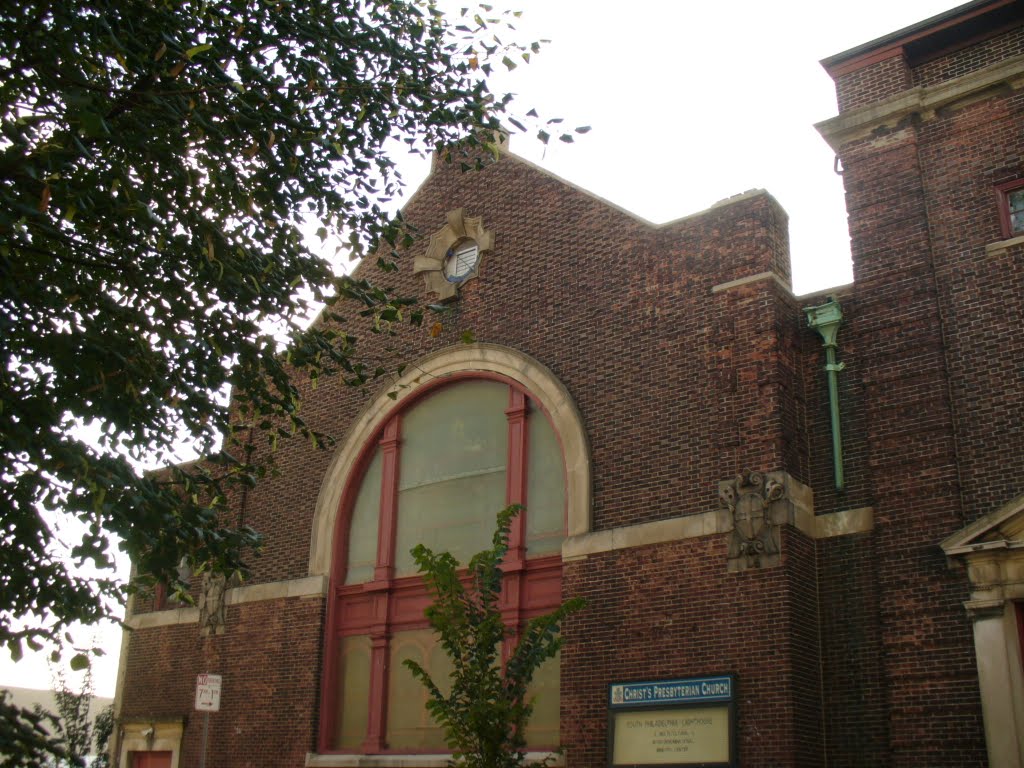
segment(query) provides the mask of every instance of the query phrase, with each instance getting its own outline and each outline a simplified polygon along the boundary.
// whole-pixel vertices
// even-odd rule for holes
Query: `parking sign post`
[[[202,741],[202,748],[200,757],[199,768],[205,768],[208,738],[210,712],[217,712],[220,708],[220,699],[222,679],[219,675],[205,673],[198,675],[195,700],[195,710],[204,712],[204,717]]]

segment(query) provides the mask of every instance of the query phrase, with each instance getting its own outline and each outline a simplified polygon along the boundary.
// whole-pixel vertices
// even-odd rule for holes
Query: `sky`
[[[537,56],[511,73],[500,72],[494,87],[518,93],[522,113],[534,107],[545,117],[562,117],[566,126],[591,126],[591,131],[570,145],[553,140],[546,148],[528,135],[512,136],[510,150],[578,186],[658,225],[704,210],[720,200],[753,189],[768,189],[789,213],[794,292],[800,295],[847,283],[852,280],[841,176],[835,174],[833,153],[812,125],[836,114],[834,85],[818,61],[957,6],[949,0],[861,0],[855,4],[798,0],[706,2],[687,0],[509,0],[509,6],[524,11],[516,26],[525,40],[550,39]],[[107,653],[95,663],[95,693],[113,697],[121,633],[115,625],[98,632],[86,628],[75,635],[79,644],[99,643]],[[0,685],[48,689],[51,679],[44,655],[28,656],[16,665],[0,653]],[[410,194],[429,171],[427,160],[403,158],[402,167]],[[457,9],[459,4],[445,0],[442,6]]]

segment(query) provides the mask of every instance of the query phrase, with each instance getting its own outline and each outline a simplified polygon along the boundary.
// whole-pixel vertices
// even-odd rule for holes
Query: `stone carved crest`
[[[720,483],[720,499],[732,516],[733,526],[729,549],[729,559],[739,569],[774,565],[781,550],[778,527],[770,513],[770,505],[785,496],[785,486],[779,480],[767,477],[762,473],[747,470],[731,480]]]
[[[201,634],[207,636],[214,634],[223,634],[226,626],[225,595],[227,584],[227,578],[222,574],[215,574],[205,573],[203,579],[203,586],[198,605],[200,617],[199,621]]]

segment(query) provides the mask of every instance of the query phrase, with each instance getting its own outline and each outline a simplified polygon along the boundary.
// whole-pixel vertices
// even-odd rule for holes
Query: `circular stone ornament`
[[[431,236],[426,253],[414,259],[414,273],[423,274],[427,290],[436,293],[441,300],[448,300],[456,297],[461,286],[479,275],[484,255],[493,247],[494,233],[484,228],[482,217],[466,217],[462,208],[447,213],[447,224]]]

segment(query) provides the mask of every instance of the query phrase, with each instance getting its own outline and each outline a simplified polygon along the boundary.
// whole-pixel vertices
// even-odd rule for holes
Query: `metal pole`
[[[839,303],[832,296],[824,305],[803,308],[808,320],[808,325],[821,335],[826,353],[826,362],[825,369],[827,373],[831,422],[834,476],[836,490],[842,492],[845,486],[843,467],[838,381],[837,374],[845,368],[843,363],[836,363],[837,335],[843,316]]]
[[[835,344],[826,347],[826,353],[831,420],[835,486],[837,490],[843,491],[845,487],[843,466],[841,432],[837,372],[843,369],[843,365],[837,365],[835,359]]]
[[[200,757],[199,768],[205,768],[206,764],[206,760],[208,737],[209,728],[210,712],[206,711],[204,714],[203,730],[202,735],[202,748]]]

